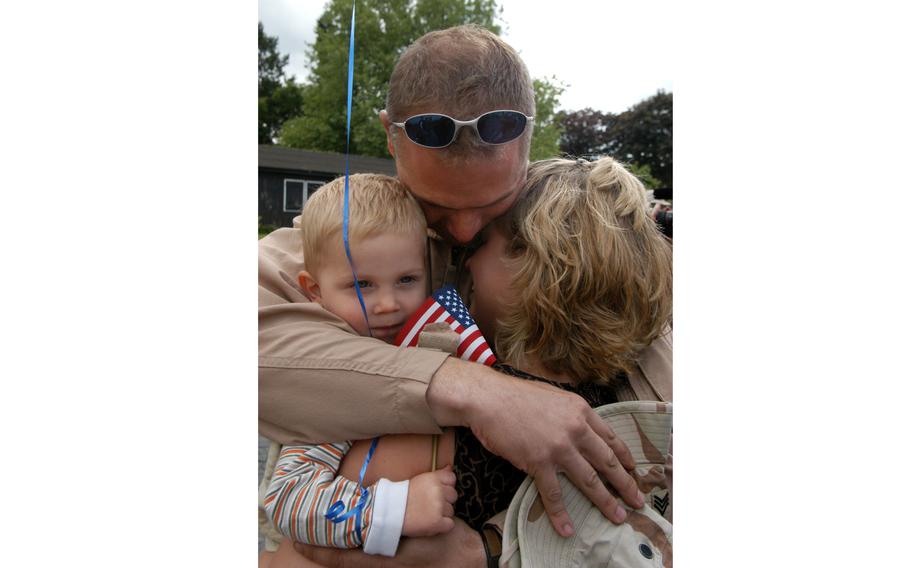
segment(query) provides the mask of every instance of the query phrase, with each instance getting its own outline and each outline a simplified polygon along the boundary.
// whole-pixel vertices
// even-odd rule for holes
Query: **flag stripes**
[[[460,336],[459,344],[456,355],[462,359],[491,366],[496,360],[487,342],[469,314],[453,286],[447,285],[433,293],[409,319],[396,339],[395,344],[412,347],[418,344],[419,334],[427,324],[444,322]]]

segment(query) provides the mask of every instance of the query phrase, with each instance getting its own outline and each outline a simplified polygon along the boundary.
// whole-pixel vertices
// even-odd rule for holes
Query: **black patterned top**
[[[507,509],[515,492],[527,474],[505,460],[485,449],[469,428],[460,427],[455,429],[455,451],[453,468],[457,478],[458,499],[454,507],[456,515],[476,530],[480,530],[484,522],[494,515]],[[529,374],[504,364],[497,364],[493,367],[504,373],[524,379],[543,382],[579,395],[593,407],[618,402],[613,388],[596,382],[587,382],[578,384],[560,383]],[[621,375],[614,380],[624,380],[626,375]]]

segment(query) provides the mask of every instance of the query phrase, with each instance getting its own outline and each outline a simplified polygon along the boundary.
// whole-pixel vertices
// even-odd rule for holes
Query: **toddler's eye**
[[[363,280],[359,280],[358,282],[357,280],[357,285],[361,288],[365,288],[370,286],[371,285],[370,281]]]
[[[407,284],[412,283],[417,281],[416,277],[412,276],[406,276],[401,278],[399,282],[403,284]]]

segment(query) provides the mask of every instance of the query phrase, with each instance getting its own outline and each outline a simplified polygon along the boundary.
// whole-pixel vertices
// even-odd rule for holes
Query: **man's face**
[[[388,135],[389,152],[394,155],[399,178],[419,202],[425,214],[428,226],[448,241],[461,244],[468,244],[482,228],[509,209],[518,197],[526,179],[527,163],[522,155],[520,139],[501,146],[492,158],[481,158],[456,166],[442,159],[442,150],[426,148],[414,144],[403,131],[398,132],[396,146],[392,144],[391,129],[396,129],[389,122],[384,110],[381,116]],[[474,135],[463,129],[459,136]]]

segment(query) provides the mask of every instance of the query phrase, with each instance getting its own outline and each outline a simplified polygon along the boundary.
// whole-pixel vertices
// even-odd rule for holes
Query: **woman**
[[[610,157],[595,161],[547,160],[530,165],[525,194],[509,212],[484,230],[484,242],[467,263],[474,280],[472,312],[483,333],[493,339],[501,371],[531,380],[540,381],[577,394],[593,406],[642,397],[641,392],[662,393],[661,385],[642,385],[637,352],[668,334],[672,311],[672,256],[669,244],[649,217],[644,186],[630,173]],[[456,515],[476,531],[487,518],[505,509],[526,474],[485,449],[467,428],[448,430],[439,447],[440,468],[451,464],[458,478]],[[385,436],[369,469],[365,484],[379,478],[402,479],[427,470],[429,436]],[[355,480],[367,446],[362,443],[350,452],[342,468],[342,474]],[[271,567],[308,565],[285,543]],[[308,549],[307,553],[323,559],[360,552]]]

